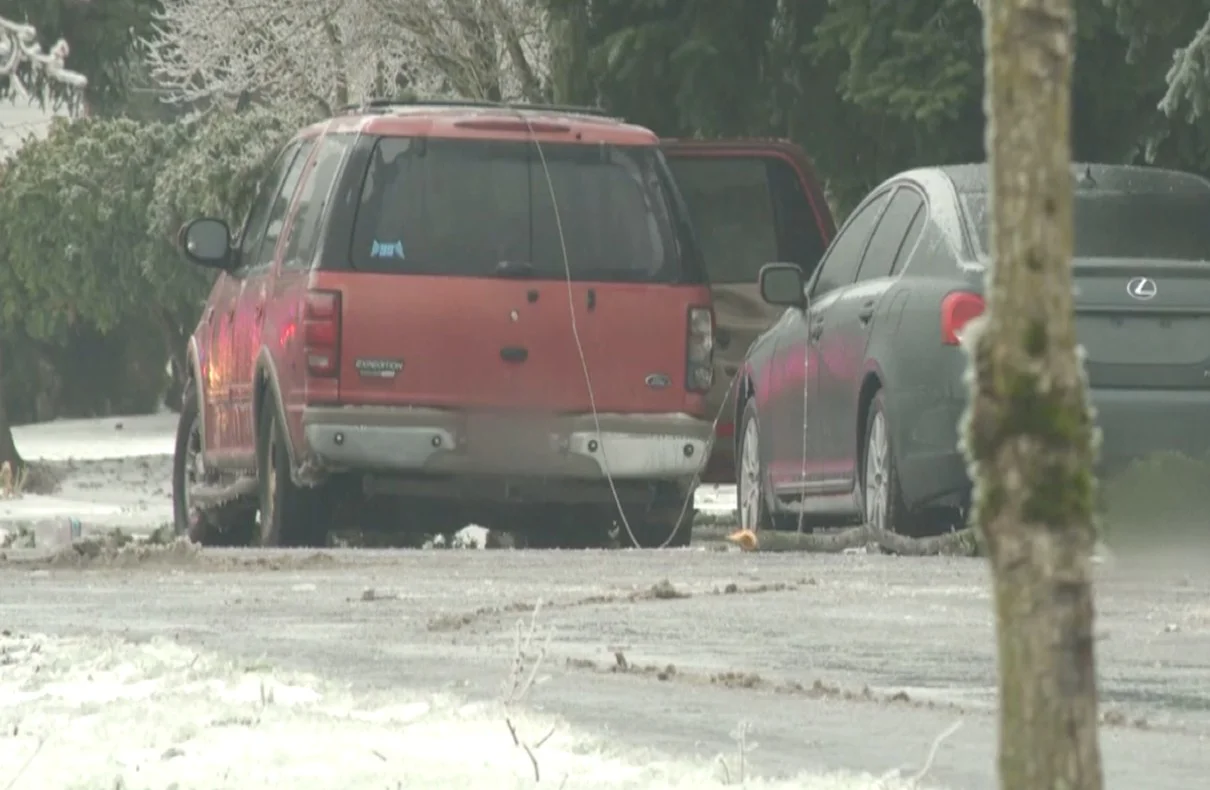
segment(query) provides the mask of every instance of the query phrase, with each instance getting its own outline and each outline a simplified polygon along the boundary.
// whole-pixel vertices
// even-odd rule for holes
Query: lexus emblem
[[[1140,300],[1149,300],[1155,297],[1157,293],[1157,285],[1155,281],[1149,278],[1143,277],[1136,277],[1129,281],[1126,288],[1128,294],[1134,298]]]

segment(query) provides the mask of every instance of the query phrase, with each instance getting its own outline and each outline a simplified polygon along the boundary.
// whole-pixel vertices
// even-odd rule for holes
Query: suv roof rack
[[[395,107],[409,107],[414,106],[482,108],[561,112],[587,115],[605,118],[617,118],[602,108],[572,105],[494,102],[477,100],[399,98],[401,99],[374,98],[363,102],[344,106],[338,111],[342,114],[373,112],[384,113]]]

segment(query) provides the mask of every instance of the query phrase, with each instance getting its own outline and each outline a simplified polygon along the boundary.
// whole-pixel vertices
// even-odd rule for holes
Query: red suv
[[[614,528],[619,505],[638,545],[685,545],[690,537],[693,486],[709,449],[713,418],[705,402],[713,383],[713,316],[705,266],[685,207],[653,132],[610,118],[562,108],[382,103],[308,127],[279,153],[237,239],[220,219],[197,219],[181,230],[182,249],[192,262],[221,270],[188,351],[192,379],[182,408],[174,471],[175,527],[201,541],[293,545],[321,544],[330,524],[365,515],[377,526],[432,532],[473,521],[526,534],[531,545],[592,545]]]

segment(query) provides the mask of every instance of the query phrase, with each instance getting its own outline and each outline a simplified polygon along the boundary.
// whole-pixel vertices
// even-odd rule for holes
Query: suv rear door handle
[[[528,357],[528,351],[526,348],[517,346],[507,346],[500,349],[500,356],[504,361],[518,363],[524,362]]]
[[[871,300],[864,303],[858,311],[858,317],[862,324],[867,324],[872,318],[875,312],[876,304],[874,300]]]

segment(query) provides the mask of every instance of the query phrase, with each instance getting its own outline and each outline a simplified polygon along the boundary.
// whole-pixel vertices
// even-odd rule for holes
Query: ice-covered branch
[[[38,42],[36,29],[30,25],[16,23],[0,16],[0,77],[8,78],[15,93],[25,99],[29,99],[29,90],[22,80],[19,70],[23,64],[29,64],[32,70],[39,71],[49,79],[59,83],[80,89],[86,88],[87,80],[83,75],[66,68],[65,63],[70,51],[69,45],[61,38],[48,52],[44,52]]]
[[[1210,108],[1210,19],[1209,17],[1187,46],[1174,52],[1172,65],[1167,75],[1167,90],[1158,108],[1169,116],[1174,116],[1184,103],[1188,104],[1187,116],[1191,121],[1205,116]]]
[[[545,14],[537,0],[246,0],[165,0],[146,53],[155,77],[168,89],[170,100],[181,103],[210,102],[223,104],[250,98],[308,106],[327,112],[338,106],[376,96],[392,96],[408,91],[426,95],[454,95],[484,99],[539,98],[547,70],[548,46]]]

